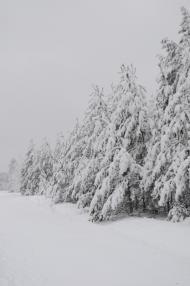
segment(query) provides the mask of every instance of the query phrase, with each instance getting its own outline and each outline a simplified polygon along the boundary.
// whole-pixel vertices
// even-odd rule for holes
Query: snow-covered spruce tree
[[[95,188],[94,184],[96,175],[98,173],[100,165],[100,161],[104,155],[101,148],[98,147],[98,143],[103,134],[106,127],[110,121],[110,117],[109,112],[106,101],[105,96],[102,89],[101,90],[98,86],[94,86],[84,118],[82,122],[83,138],[85,141],[84,147],[78,168],[77,168],[73,182],[73,190],[72,195],[78,202],[78,207],[84,207],[89,206],[94,194]]]
[[[20,172],[19,165],[16,159],[14,157],[10,162],[9,166],[8,177],[8,190],[11,192],[19,192],[20,188]]]
[[[143,191],[145,204],[145,208],[151,209],[153,211],[157,211],[156,207],[157,203],[152,196],[152,191],[154,188],[155,181],[156,181],[159,174],[157,174],[157,168],[160,168],[157,164],[157,157],[160,152],[161,144],[161,131],[162,123],[165,111],[168,105],[169,99],[172,93],[175,93],[179,78],[179,72],[181,61],[178,46],[175,42],[164,39],[162,42],[162,46],[165,52],[165,56],[159,56],[159,63],[160,75],[158,80],[159,88],[156,97],[155,102],[152,106],[153,113],[148,113],[150,114],[150,118],[152,133],[152,137],[150,142],[149,151],[147,156],[143,174],[143,178],[141,183]]]
[[[160,121],[161,123],[160,117],[160,113],[156,104],[156,100],[154,95],[151,96],[153,97],[149,100],[148,104],[149,116],[149,122],[151,130],[151,135],[150,139],[147,143],[147,147],[148,153],[145,159],[145,163],[143,169],[141,184],[142,197],[143,207],[143,211],[149,211],[154,212],[155,210],[154,206],[154,202],[152,198],[152,187],[154,180],[155,179],[151,176],[153,167],[154,167],[160,148]]]
[[[106,129],[106,133],[103,139],[105,145],[105,154],[101,164],[101,168],[95,179],[96,192],[90,206],[90,216],[92,220],[104,220],[123,211],[131,213],[134,208],[138,209],[141,202],[141,194],[140,187],[141,171],[147,151],[146,144],[150,137],[150,131],[147,114],[147,109],[145,97],[145,91],[143,87],[137,84],[137,81],[135,71],[133,67],[125,67],[124,64],[121,68],[120,82],[113,90],[113,95],[109,101],[111,111],[112,109],[111,121]]]
[[[59,203],[59,202],[68,201],[75,202],[75,201],[72,196],[73,186],[73,180],[75,176],[75,171],[78,167],[81,159],[84,148],[85,143],[83,134],[81,126],[78,121],[77,122],[73,130],[65,142],[64,148],[62,154],[62,155],[58,163],[57,162],[56,172],[54,175],[53,198],[54,202]]]
[[[63,193],[65,192],[67,185],[68,187],[69,169],[67,173],[67,168],[66,154],[69,149],[69,139],[67,142],[64,137],[62,133],[57,136],[57,139],[53,154],[53,175],[51,181],[51,189],[50,194],[54,202],[57,203],[63,202]]]
[[[21,194],[26,195],[33,195],[38,193],[39,191],[40,177],[39,158],[38,153],[35,148],[34,143],[31,141],[23,163],[21,169],[20,188],[20,190]]]
[[[184,212],[190,205],[189,171],[190,153],[190,76],[189,72],[190,66],[190,17],[188,11],[182,7],[182,12],[183,18],[180,31],[181,37],[179,44],[166,40],[163,41],[163,46],[165,50],[165,55],[161,57],[159,65],[160,69],[160,85],[157,97],[157,103],[160,120],[159,128],[157,136],[154,141],[149,156],[148,164],[145,167],[145,171],[144,186],[145,192],[152,192],[153,207],[159,209],[162,205],[169,214],[169,219],[179,220],[187,215],[187,211]],[[181,212],[179,210],[181,205]]]
[[[66,140],[65,149],[58,163],[55,188],[54,189],[56,194],[55,199],[56,202],[63,201],[67,201],[78,202],[78,207],[83,207],[88,206],[93,196],[95,175],[98,171],[100,151],[94,149],[95,143],[107,124],[108,120],[108,113],[106,104],[104,98],[103,91],[99,87],[95,86],[91,95],[88,107],[84,117],[81,123],[76,125],[68,140]]]
[[[65,143],[65,139],[62,133],[61,133],[57,135],[57,139],[56,142],[55,147],[52,153],[53,158],[52,175],[50,182],[50,185],[49,196],[51,196],[53,199],[57,190],[58,179],[57,177],[60,170],[60,164],[64,159]]]
[[[58,162],[59,164],[60,159],[64,156],[63,155],[65,148],[65,138],[63,134],[64,133],[59,133],[57,136],[57,138],[54,150],[53,151],[53,161],[55,166]]]
[[[51,182],[53,174],[53,157],[50,145],[46,139],[45,139],[39,151],[38,157],[39,157],[40,178],[40,182],[39,193],[42,194],[49,196],[51,191]]]

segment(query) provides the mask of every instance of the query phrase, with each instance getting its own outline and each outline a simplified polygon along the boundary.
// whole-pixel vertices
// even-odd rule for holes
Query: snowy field
[[[88,222],[86,214],[82,214],[75,206],[69,204],[52,206],[49,201],[39,197],[22,197],[17,194],[9,194],[5,192],[0,192],[0,286],[102,286],[172,286],[177,285],[190,286],[190,223],[173,224],[168,222],[144,218],[126,218],[113,223],[95,224]]]

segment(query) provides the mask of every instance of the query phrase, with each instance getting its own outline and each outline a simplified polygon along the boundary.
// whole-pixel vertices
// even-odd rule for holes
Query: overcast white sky
[[[21,155],[24,151],[31,137],[38,141],[46,135],[52,143],[57,133],[61,131],[65,132],[73,126],[76,117],[80,116],[87,104],[92,83],[107,87],[115,79],[122,63],[133,63],[137,68],[137,73],[140,80],[150,92],[154,90],[157,71],[156,65],[157,61],[156,56],[160,51],[160,40],[167,36],[175,40],[177,36],[177,31],[180,20],[180,6],[190,7],[190,0],[34,0],[30,1],[22,0],[8,0],[0,2],[0,171],[6,170],[11,157]]]

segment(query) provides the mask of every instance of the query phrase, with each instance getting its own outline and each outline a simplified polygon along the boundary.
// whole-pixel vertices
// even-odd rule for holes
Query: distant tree
[[[19,192],[20,186],[20,172],[19,165],[16,159],[14,157],[10,162],[9,166],[8,177],[8,190],[11,192]]]
[[[40,178],[40,173],[39,158],[38,153],[35,148],[33,141],[31,141],[22,166],[21,169],[21,181],[20,188],[21,194],[26,195],[33,195],[38,193],[39,192]]]
[[[65,141],[62,146],[62,151],[54,167],[54,174],[53,193],[52,191],[53,200],[57,203],[65,201],[73,201],[72,195],[73,187],[72,189],[73,180],[75,176],[75,171],[78,167],[82,154],[83,147],[84,143],[84,139],[82,135],[81,128],[81,127],[78,121],[77,122],[73,130]]]
[[[40,180],[39,193],[49,195],[49,194],[51,191],[51,182],[53,175],[53,156],[50,145],[46,139],[44,139],[44,141],[38,152],[39,163],[40,175]]]
[[[8,179],[8,173],[3,173],[5,172],[1,173],[0,174],[0,191],[3,191],[8,190],[8,182],[9,184]]]

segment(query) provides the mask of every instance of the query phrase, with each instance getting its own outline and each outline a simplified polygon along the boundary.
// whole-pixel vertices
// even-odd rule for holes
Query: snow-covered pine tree
[[[21,169],[21,179],[20,188],[21,194],[26,195],[33,195],[39,193],[40,176],[39,159],[38,154],[35,148],[33,141],[31,141],[23,163]]]
[[[154,141],[148,157],[149,159],[145,167],[145,183],[144,187],[146,191],[152,192],[152,198],[154,203],[154,207],[158,209],[163,205],[168,212],[172,209],[168,218],[177,217],[181,214],[179,204],[183,209],[187,209],[190,205],[189,173],[190,137],[190,76],[189,72],[190,64],[190,48],[189,44],[190,34],[190,17],[188,11],[182,8],[182,12],[183,18],[180,31],[181,37],[179,44],[166,40],[163,41],[163,46],[165,50],[165,55],[161,57],[159,65],[160,69],[160,85],[157,100],[158,112],[160,115],[160,122],[157,136]]]
[[[57,162],[58,163],[63,156],[63,155],[65,148],[65,137],[62,132],[58,134],[57,137],[57,138],[54,150],[53,151],[53,158],[54,164],[55,166]]]
[[[84,117],[81,123],[76,125],[74,130],[71,134],[65,145],[64,155],[61,157],[57,171],[55,189],[56,197],[55,201],[67,201],[78,202],[78,206],[83,207],[87,206],[90,203],[94,189],[94,184],[95,174],[98,172],[100,151],[97,150],[97,139],[101,134],[108,122],[108,112],[102,89],[97,86],[94,86],[90,99],[88,107]]]
[[[52,173],[52,177],[50,181],[50,189],[49,196],[51,196],[52,197],[54,201],[60,200],[56,198],[60,197],[55,193],[58,193],[58,189],[59,177],[60,174],[62,169],[61,166],[64,160],[65,144],[65,138],[62,133],[61,133],[57,135],[57,138],[54,150],[53,151],[53,164]]]
[[[48,196],[50,195],[51,191],[51,182],[53,174],[53,157],[50,145],[47,140],[48,139],[44,139],[44,141],[39,151],[39,159],[40,177],[40,185],[39,190],[40,194],[44,194]]]
[[[104,220],[124,210],[126,212],[132,212],[134,207],[138,208],[141,196],[140,187],[141,170],[144,163],[144,159],[147,153],[146,144],[150,136],[150,131],[147,114],[147,109],[145,97],[145,91],[143,87],[137,84],[135,69],[132,67],[127,67],[123,65],[121,68],[120,82],[114,89],[114,96],[112,96],[109,102],[112,110],[111,121],[107,128],[106,135],[104,139],[104,144],[106,145],[104,158],[101,163],[101,168],[96,177],[95,184],[97,189],[90,206],[90,216],[92,220]]]
[[[179,34],[181,35],[180,44],[180,46],[188,50],[189,50],[190,38],[190,14],[188,10],[184,7],[181,7],[182,19],[180,26]]]
[[[147,143],[147,147],[148,153],[145,159],[145,163],[143,169],[141,184],[142,197],[143,205],[143,211],[154,211],[154,203],[152,199],[152,186],[154,181],[152,175],[151,177],[153,167],[154,167],[155,162],[160,149],[160,117],[161,117],[160,113],[156,104],[156,99],[154,95],[151,96],[153,97],[149,100],[148,104],[148,108],[149,112],[148,113],[151,132],[151,136],[149,141]]]
[[[54,175],[53,198],[53,200],[57,203],[65,201],[70,201],[75,202],[75,198],[74,200],[72,196],[73,188],[73,181],[75,176],[75,172],[79,165],[81,159],[85,144],[84,136],[83,135],[81,126],[77,119],[77,122],[73,130],[65,142],[61,157],[60,156],[59,162],[57,162],[56,172]]]
[[[100,163],[100,159],[102,156],[102,150],[98,149],[97,143],[109,122],[110,118],[105,97],[102,89],[97,86],[93,86],[93,91],[90,97],[89,103],[81,126],[83,134],[83,138],[85,142],[84,148],[80,162],[78,167],[76,170],[75,177],[73,181],[73,190],[72,195],[78,202],[78,207],[84,207],[89,206],[94,193],[95,189],[94,183],[96,175],[99,170]]]

